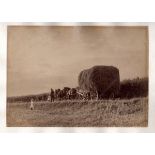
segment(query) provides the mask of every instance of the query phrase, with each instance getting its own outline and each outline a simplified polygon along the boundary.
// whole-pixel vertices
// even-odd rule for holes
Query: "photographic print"
[[[21,26],[8,26],[7,33],[7,126],[10,127],[148,127],[148,57],[149,51],[148,26],[99,26],[95,25],[67,26],[58,25],[44,26]]]

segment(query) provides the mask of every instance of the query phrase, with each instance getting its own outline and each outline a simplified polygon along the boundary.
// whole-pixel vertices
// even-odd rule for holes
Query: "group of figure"
[[[52,88],[51,90],[49,98],[48,96],[48,101],[54,102],[54,100],[69,100],[80,99],[89,100],[91,97],[90,92],[82,91],[77,90],[79,89],[73,88],[65,87],[61,90],[62,89],[56,89],[55,92]]]
[[[47,98],[47,101],[52,102],[54,102],[56,100],[60,101],[61,100],[75,100],[73,99],[82,100],[88,100],[97,99],[98,101],[98,94],[96,92],[90,91],[92,92],[75,88],[64,87],[61,91],[61,89],[57,89],[54,91],[51,87],[50,94]],[[30,101],[30,109],[33,110],[34,110],[34,101],[36,101],[32,98]]]

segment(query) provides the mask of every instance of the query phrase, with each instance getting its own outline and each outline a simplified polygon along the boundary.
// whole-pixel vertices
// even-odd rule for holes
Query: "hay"
[[[84,90],[86,90],[92,92],[97,92],[100,98],[109,97],[113,92],[115,95],[118,94],[120,87],[120,82],[119,71],[116,67],[110,66],[95,66],[91,68],[86,70],[81,71],[78,78],[79,87]]]

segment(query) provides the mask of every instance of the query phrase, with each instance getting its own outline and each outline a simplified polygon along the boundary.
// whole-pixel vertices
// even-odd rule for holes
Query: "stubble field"
[[[109,100],[87,101],[78,100],[68,101],[56,101],[52,103],[50,102],[38,102],[34,103],[34,110],[30,110],[30,103],[7,103],[7,126],[10,127],[147,127],[148,123],[148,98],[134,98],[136,99],[124,100]]]

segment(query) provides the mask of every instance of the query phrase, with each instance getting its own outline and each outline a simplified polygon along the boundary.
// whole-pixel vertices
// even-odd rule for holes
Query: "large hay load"
[[[81,71],[78,78],[78,81],[80,89],[88,91],[92,92],[90,93],[92,94],[96,93],[96,95],[97,99],[108,98],[113,96],[113,97],[118,95],[120,87],[120,80],[119,71],[116,67],[110,66],[95,66],[91,68]]]

